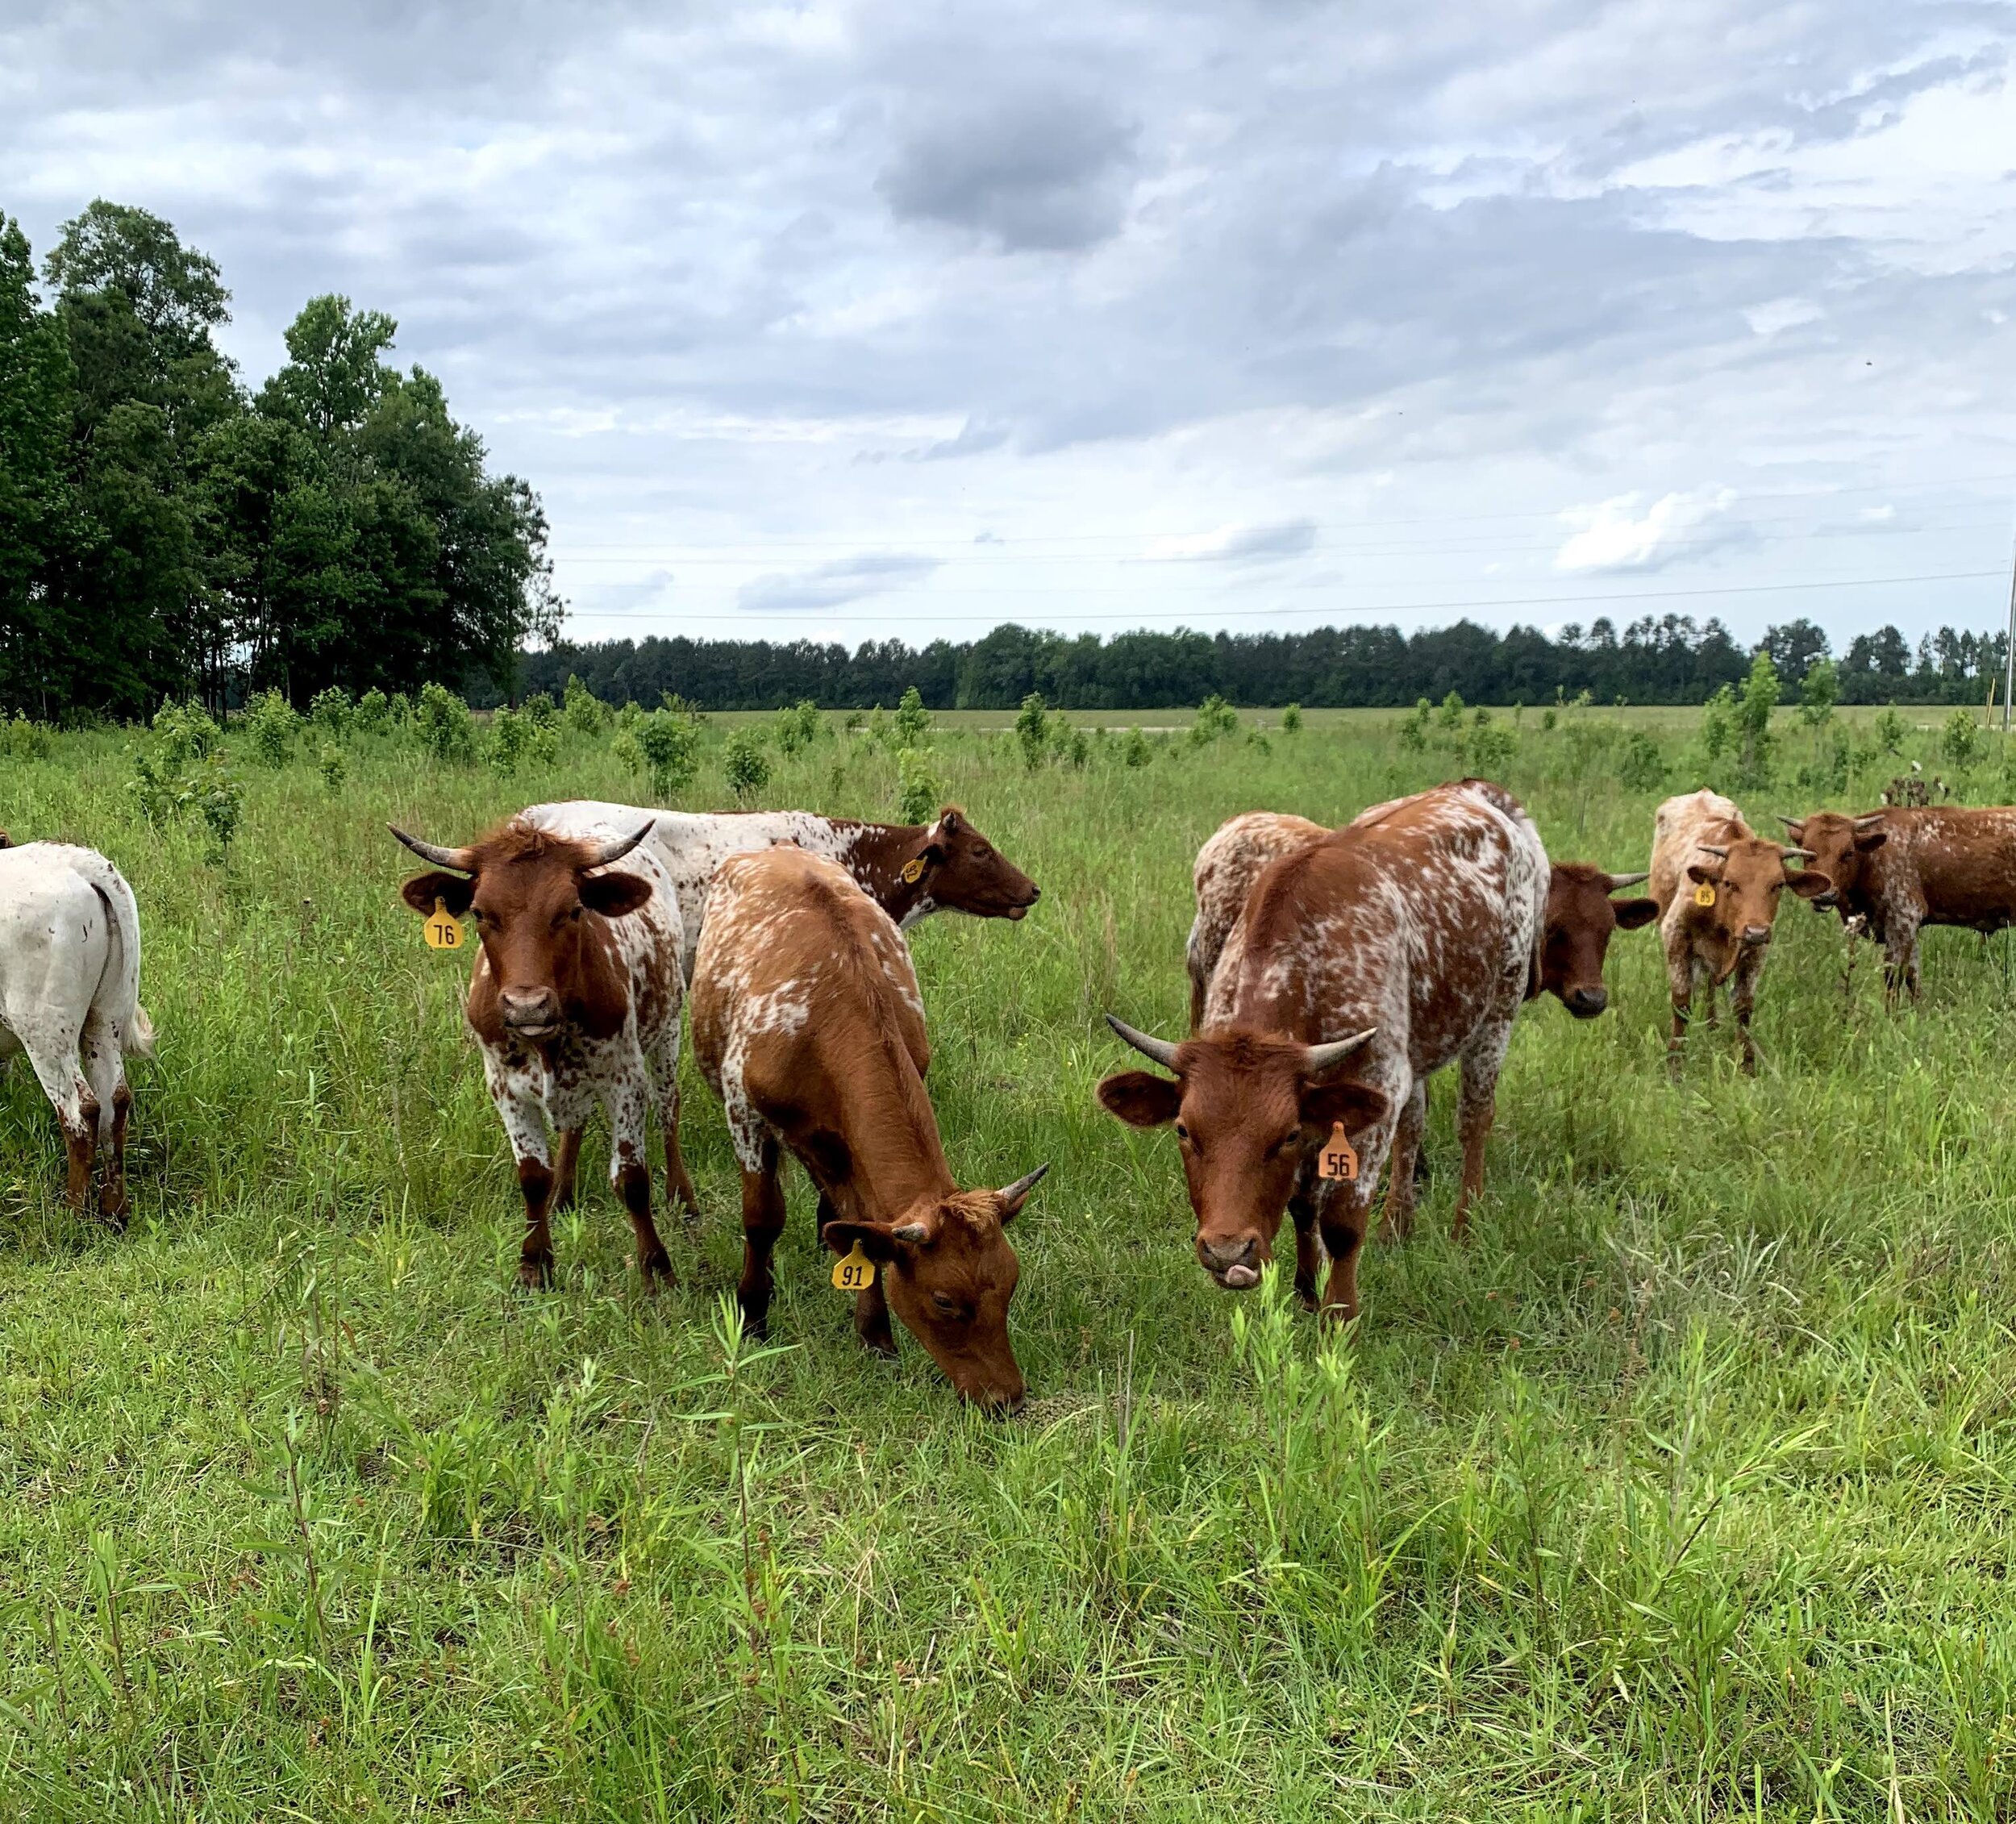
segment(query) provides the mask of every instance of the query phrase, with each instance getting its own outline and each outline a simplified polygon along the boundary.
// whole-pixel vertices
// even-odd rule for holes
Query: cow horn
[[[464,873],[471,873],[475,871],[469,859],[470,851],[466,848],[447,848],[419,839],[393,826],[388,825],[388,828],[397,840],[421,858],[443,868]]]
[[[1880,826],[1883,820],[1882,813],[1867,814],[1855,819],[1855,827],[1858,833]]]
[[[647,819],[633,834],[626,838],[612,839],[600,847],[586,864],[590,868],[601,868],[618,860],[634,850],[652,831],[656,818]]]
[[[1105,1017],[1110,1027],[1125,1043],[1162,1067],[1173,1072],[1177,1070],[1176,1057],[1178,1047],[1176,1044],[1155,1038],[1131,1027],[1109,1012]]]
[[[1787,846],[1783,850],[1784,858],[1788,860],[1797,859],[1805,862],[1816,859],[1815,852],[1802,847]]]
[[[1789,816],[1782,813],[1773,813],[1775,818],[1786,826],[1789,830],[1796,830],[1801,827],[1804,820]]]
[[[1364,1030],[1347,1039],[1313,1045],[1308,1047],[1304,1072],[1311,1077],[1318,1076],[1339,1064],[1365,1045],[1376,1035],[1377,1029],[1374,1027]]]
[[[1042,1179],[1050,1168],[1048,1162],[1045,1162],[1008,1185],[1002,1187],[997,1193],[1003,1201],[1010,1203],[1018,1203]]]
[[[1728,850],[1727,847],[1716,845],[1703,842],[1697,843],[1696,847],[1725,861],[1728,859]]]
[[[1607,877],[1609,890],[1613,892],[1646,881],[1649,877],[1649,871],[1637,871],[1627,873],[1610,874]]]

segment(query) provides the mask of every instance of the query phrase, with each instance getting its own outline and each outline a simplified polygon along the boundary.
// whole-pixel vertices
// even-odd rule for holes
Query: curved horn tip
[[[1814,852],[1801,847],[1788,846],[1784,847],[1783,853],[1786,860],[1812,860],[1816,858]]]
[[[1046,1161],[1010,1184],[1002,1188],[997,1193],[1006,1202],[1018,1203],[1028,1194],[1045,1176],[1050,1168],[1050,1163]]]
[[[1613,892],[1643,882],[1649,878],[1649,870],[1643,870],[1608,875],[1609,889]]]
[[[467,849],[450,849],[424,841],[411,835],[393,825],[388,824],[387,828],[398,841],[417,856],[438,866],[466,873],[473,872],[469,864]]]
[[[1695,846],[1699,849],[1725,861],[1729,858],[1727,847],[1701,842]]]
[[[1318,1075],[1337,1064],[1360,1049],[1376,1036],[1377,1028],[1373,1027],[1342,1039],[1308,1046],[1305,1068],[1310,1076]]]
[[[1773,813],[1774,817],[1789,829],[1796,829],[1802,824],[1803,819],[1793,817],[1783,813]]]
[[[1126,1043],[1168,1070],[1176,1071],[1177,1046],[1131,1027],[1110,1012],[1103,1016],[1114,1032]]]
[[[627,838],[616,838],[603,843],[589,864],[592,868],[603,867],[623,858],[636,847],[650,834],[656,820],[653,817],[646,820],[637,830]]]

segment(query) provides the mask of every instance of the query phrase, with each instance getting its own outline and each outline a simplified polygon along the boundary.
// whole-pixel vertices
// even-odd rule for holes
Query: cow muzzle
[[[1261,1261],[1256,1239],[1250,1235],[1220,1242],[1198,1238],[1196,1251],[1201,1264],[1226,1289],[1238,1291],[1250,1289],[1259,1283]]]
[[[1592,1018],[1602,1014],[1607,1008],[1607,990],[1600,985],[1594,987],[1577,987],[1563,997],[1564,1003],[1572,1016],[1579,1019]]]
[[[498,997],[502,1023],[515,1035],[526,1038],[538,1038],[550,1035],[560,1024],[560,1010],[558,997],[552,989],[544,988],[529,989],[504,989]]]
[[[1766,945],[1771,941],[1772,930],[1768,925],[1748,925],[1743,928],[1741,936],[1742,945],[1746,948],[1755,949]]]

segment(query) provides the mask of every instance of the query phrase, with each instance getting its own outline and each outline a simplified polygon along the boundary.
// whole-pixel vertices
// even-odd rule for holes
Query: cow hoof
[[[877,1335],[862,1334],[860,1339],[865,1348],[879,1356],[889,1360],[896,1360],[898,1352],[893,1335],[885,1331]]]
[[[661,1288],[677,1288],[677,1280],[667,1252],[661,1249],[642,1264],[641,1275],[645,1291],[654,1293]]]
[[[553,1257],[549,1254],[541,1257],[522,1257],[518,1271],[519,1282],[523,1288],[530,1290],[550,1290],[555,1283],[555,1267]]]

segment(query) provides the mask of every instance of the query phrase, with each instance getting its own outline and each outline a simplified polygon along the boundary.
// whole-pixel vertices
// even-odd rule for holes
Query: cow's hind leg
[[[1680,1069],[1685,1035],[1691,1019],[1697,972],[1692,956],[1683,943],[1668,947],[1667,960],[1671,1006],[1671,1019],[1668,1046],[1668,1063],[1670,1069],[1677,1076]]]
[[[98,1199],[98,1213],[117,1230],[125,1228],[130,1207],[124,1174],[124,1146],[131,1097],[124,1076],[123,1048],[118,1034],[93,1021],[83,1034],[83,1069],[98,1108],[98,1138],[108,1158]]]
[[[737,1151],[742,1164],[741,1183],[745,1257],[737,1294],[746,1335],[760,1339],[768,1335],[768,1312],[774,1288],[770,1259],[785,1224],[785,1201],[779,1180],[779,1146],[773,1135],[737,1135]]]
[[[655,1056],[660,1118],[663,1134],[667,1181],[667,1201],[679,1206],[689,1224],[698,1214],[697,1194],[681,1152],[679,1135],[681,1103],[679,1076],[681,1019],[677,1014],[668,1021]]]
[[[581,1124],[564,1128],[559,1134],[553,1169],[553,1187],[550,1206],[556,1213],[573,1209],[577,1200],[577,1176],[578,1162],[585,1129]]]
[[[31,1023],[18,1034],[35,1074],[56,1114],[65,1139],[68,1158],[66,1200],[79,1213],[87,1210],[94,1176],[102,1105],[83,1073],[74,1035],[57,1035],[38,1030]]]
[[[1466,1236],[1469,1204],[1482,1191],[1486,1144],[1495,1115],[1495,1087],[1510,1042],[1513,1022],[1508,1018],[1489,1024],[1472,1041],[1461,1056],[1459,1125],[1463,1151],[1462,1180],[1452,1219],[1452,1235],[1460,1240]]]
[[[605,1093],[612,1135],[610,1173],[612,1186],[622,1199],[633,1229],[637,1266],[647,1291],[677,1283],[670,1258],[656,1228],[651,1212],[652,1175],[647,1151],[648,1106],[645,1075],[640,1059],[634,1076],[627,1075]]]

